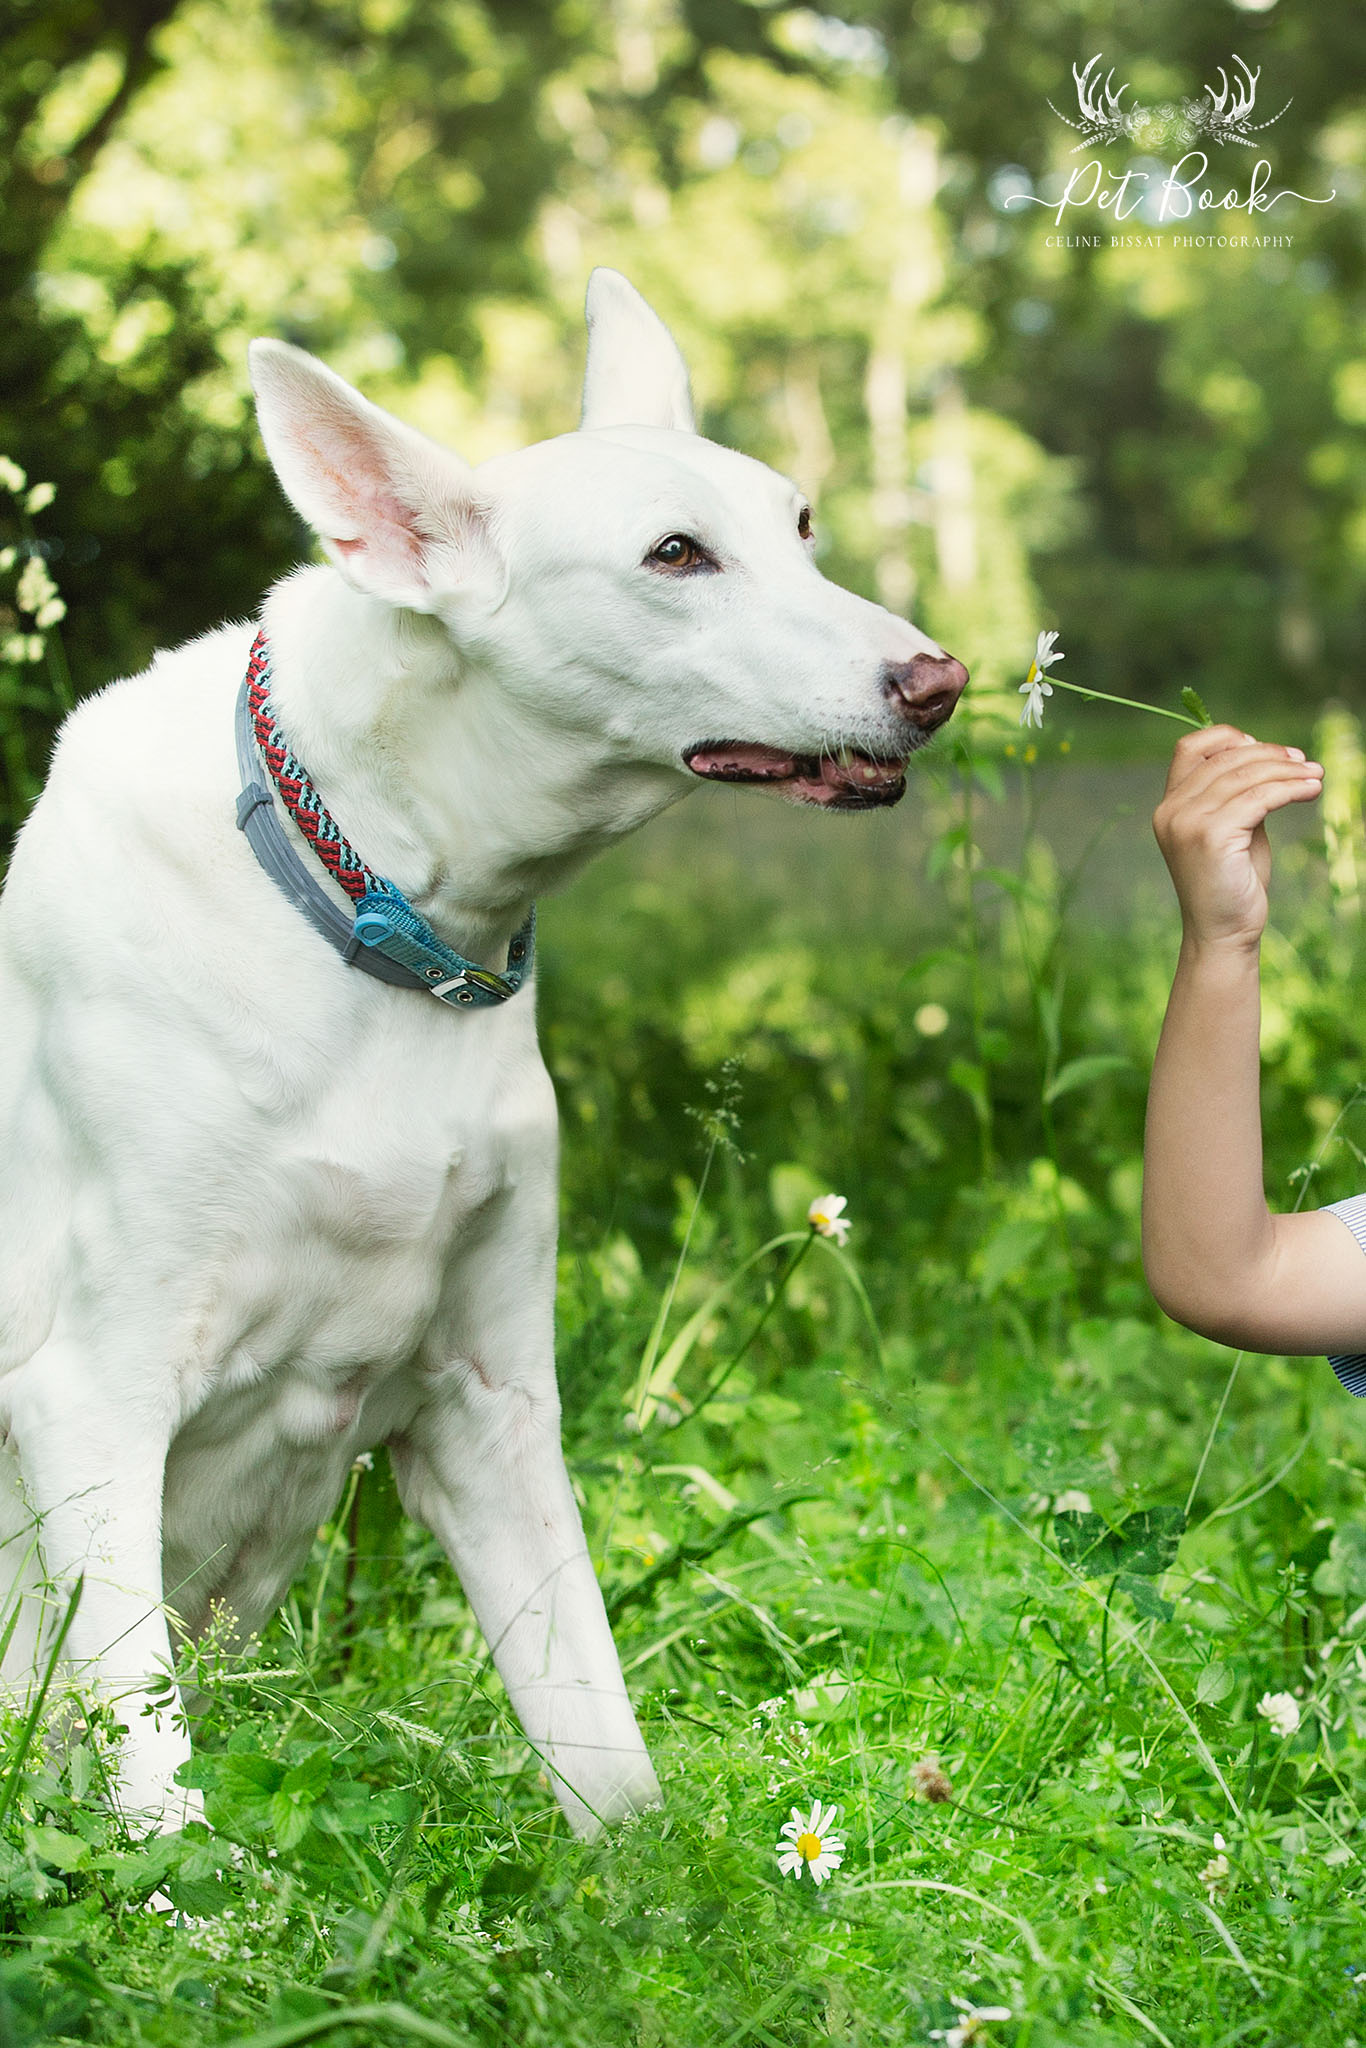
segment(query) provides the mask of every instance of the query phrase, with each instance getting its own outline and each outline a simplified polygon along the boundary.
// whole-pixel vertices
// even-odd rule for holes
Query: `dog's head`
[[[438,618],[462,658],[544,723],[600,745],[604,760],[695,778],[763,784],[794,800],[840,810],[895,803],[904,791],[904,762],[950,715],[967,679],[963,666],[904,620],[826,580],[814,563],[811,510],[795,485],[762,464],[696,434],[686,368],[669,331],[621,275],[598,269],[589,282],[587,364],[580,430],[473,468],[367,401],[312,357],[278,342],[254,342],[250,356],[262,433],[283,487],[349,583],[385,604]]]

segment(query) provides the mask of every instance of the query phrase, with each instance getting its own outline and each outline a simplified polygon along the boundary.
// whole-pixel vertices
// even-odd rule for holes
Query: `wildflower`
[[[15,600],[20,609],[31,613],[36,612],[57,594],[57,587],[40,555],[31,555],[25,564],[16,585]]]
[[[1300,1723],[1300,1713],[1297,1701],[1291,1694],[1284,1692],[1272,1694],[1268,1692],[1262,1696],[1257,1705],[1257,1712],[1267,1720],[1275,1732],[1283,1737],[1289,1737],[1298,1730]]]
[[[1071,1512],[1092,1513],[1092,1503],[1089,1495],[1081,1489],[1067,1489],[1058,1495],[1053,1502],[1053,1510],[1054,1514]]]
[[[8,457],[0,456],[0,487],[16,495],[24,490],[27,483],[27,473]]]
[[[839,1246],[843,1247],[847,1240],[851,1224],[842,1217],[847,1204],[847,1198],[831,1193],[811,1202],[807,1218],[809,1224],[816,1233],[827,1238],[833,1238]]]
[[[838,1806],[824,1807],[818,1799],[805,1819],[797,1807],[791,1808],[791,1818],[781,1829],[782,1840],[774,1847],[781,1874],[791,1874],[799,1879],[805,1868],[819,1887],[843,1862],[844,1839],[831,1832],[838,1817]]]
[[[1020,724],[1041,727],[1043,722],[1043,698],[1053,694],[1051,686],[1044,681],[1035,681],[1032,685],[1020,685],[1021,693],[1028,692],[1027,701],[1020,715]]]
[[[371,1471],[374,1467],[374,1456],[372,1451],[363,1451],[354,1458],[351,1470],[358,1472]]]
[[[1061,651],[1054,651],[1058,633],[1041,631],[1037,638],[1035,653],[1025,683],[1019,686],[1019,693],[1027,697],[1020,716],[1020,725],[1041,727],[1043,722],[1043,699],[1053,694],[1052,687],[1042,678],[1046,669],[1064,657]]]
[[[915,1794],[929,1803],[947,1803],[953,1798],[951,1782],[936,1755],[930,1755],[919,1760],[912,1766],[911,1777]]]
[[[55,500],[56,488],[51,482],[40,482],[30,489],[25,500],[25,510],[29,515],[33,515],[47,508]]]
[[[1035,654],[1025,687],[1029,687],[1040,673],[1065,657],[1061,650],[1054,651],[1059,635],[1056,631],[1041,631],[1037,637]]]
[[[971,2044],[983,2041],[985,2027],[993,2023],[1009,2021],[1012,2016],[1011,2009],[1003,2006],[975,2007],[955,1996],[951,2001],[960,2014],[958,2022],[947,2030],[931,2030],[930,2039],[942,2041],[946,2048],[971,2048]]]
[[[1206,1864],[1198,1874],[1200,1880],[1212,1897],[1229,1877],[1231,1867],[1225,1851],[1226,1845],[1223,1835],[1217,1832],[1213,1835],[1213,1845],[1217,1853]]]

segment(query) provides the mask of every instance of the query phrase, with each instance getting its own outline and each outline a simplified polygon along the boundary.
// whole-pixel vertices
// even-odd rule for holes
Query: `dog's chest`
[[[239,1188],[234,1230],[198,1272],[183,1347],[183,1417],[168,1461],[163,1522],[168,1572],[198,1591],[181,1606],[192,1622],[216,1587],[226,1587],[239,1612],[258,1619],[273,1605],[356,1452],[408,1429],[444,1365],[479,1337],[464,1326],[468,1293],[499,1293],[499,1261],[506,1262],[510,1298],[527,1288],[529,1239],[553,1254],[555,1151],[553,1094],[528,1027],[522,1037],[483,1035],[495,1057],[482,1058],[475,1031],[437,1044],[435,1058],[392,1044],[294,1094],[287,1110],[256,1129],[249,1186]]]
[[[493,1058],[468,1035],[403,1055],[394,1049],[325,1075],[257,1136],[249,1203],[239,1209],[237,1237],[226,1260],[204,1274],[199,1339],[190,1345],[207,1372],[202,1391],[212,1399],[267,1377],[278,1387],[282,1421],[297,1408],[304,1436],[313,1389],[368,1383],[415,1360],[439,1324],[462,1258],[483,1256],[488,1219],[511,1190],[537,1189],[553,1202],[554,1158],[553,1102],[533,1042],[522,1056]],[[465,1020],[440,1016],[456,1035]]]

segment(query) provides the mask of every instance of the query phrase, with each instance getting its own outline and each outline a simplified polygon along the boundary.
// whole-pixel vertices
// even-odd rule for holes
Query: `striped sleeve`
[[[1329,1362],[1343,1386],[1354,1396],[1366,1398],[1366,1352],[1329,1358]],[[1323,1212],[1334,1214],[1343,1222],[1366,1254],[1366,1193],[1327,1206]]]

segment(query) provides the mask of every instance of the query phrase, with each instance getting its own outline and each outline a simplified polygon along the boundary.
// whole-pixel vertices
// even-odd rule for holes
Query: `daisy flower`
[[[1199,1881],[1204,1885],[1212,1900],[1231,1875],[1231,1865],[1225,1852],[1226,1844],[1223,1835],[1216,1832],[1213,1837],[1213,1845],[1217,1852],[1205,1865],[1198,1874]]]
[[[1299,1705],[1292,1694],[1283,1692],[1273,1694],[1268,1692],[1262,1696],[1257,1705],[1257,1712],[1265,1718],[1277,1734],[1288,1738],[1298,1730],[1300,1723]]]
[[[1064,658],[1062,650],[1054,651],[1058,633],[1041,631],[1037,637],[1035,653],[1025,682],[1019,686],[1019,693],[1027,697],[1020,716],[1020,725],[1041,727],[1043,720],[1043,698],[1053,695],[1052,686],[1043,679],[1045,669]]]
[[[968,2048],[985,2039],[985,2027],[993,2023],[1009,2021],[1012,2016],[1011,2009],[1003,2006],[976,2007],[955,1996],[951,2001],[960,2014],[958,2022],[951,2028],[931,2031],[930,2039],[944,2042],[946,2048]]]
[[[807,1219],[809,1224],[820,1236],[833,1239],[842,1248],[846,1242],[851,1225],[842,1215],[847,1205],[847,1198],[831,1192],[810,1203]]]
[[[819,1887],[843,1862],[844,1839],[832,1832],[839,1810],[837,1806],[824,1807],[818,1799],[805,1817],[795,1805],[791,1810],[791,1818],[781,1829],[782,1839],[774,1848],[782,1875],[791,1874],[799,1879],[805,1868]]]

